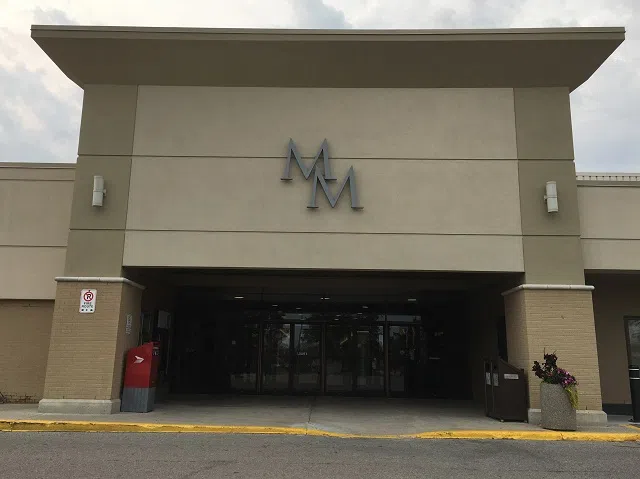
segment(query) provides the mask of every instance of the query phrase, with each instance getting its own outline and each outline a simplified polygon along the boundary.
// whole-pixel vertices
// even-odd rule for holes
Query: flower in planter
[[[571,404],[574,409],[578,409],[578,394],[577,387],[578,383],[575,377],[565,370],[557,366],[557,355],[553,353],[549,354],[544,353],[544,363],[542,364],[535,360],[532,370],[538,378],[547,383],[552,384],[560,384],[568,395]]]

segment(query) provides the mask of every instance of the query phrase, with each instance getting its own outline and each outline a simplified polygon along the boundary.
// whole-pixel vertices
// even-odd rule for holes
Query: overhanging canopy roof
[[[588,28],[473,30],[246,30],[62,26],[37,26],[32,26],[32,37],[65,74],[81,87],[87,84],[131,84],[221,86],[334,87],[518,87],[563,86],[573,90],[587,80],[625,39],[625,28]]]

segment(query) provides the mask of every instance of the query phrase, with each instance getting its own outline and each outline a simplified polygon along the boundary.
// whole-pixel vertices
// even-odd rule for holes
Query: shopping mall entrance
[[[511,287],[518,279],[505,274],[313,271],[154,269],[140,268],[126,273],[148,286],[143,295],[143,319],[140,342],[155,340],[161,344],[160,388],[163,395],[182,396],[222,394],[401,397],[484,400],[484,357],[499,355],[507,360],[503,299],[500,293]]]
[[[319,296],[315,301],[308,295],[283,294],[258,301],[240,295],[221,300],[203,290],[183,292],[178,297],[170,374],[170,392],[186,394],[219,393],[406,396],[419,397],[468,398],[470,393],[467,323],[469,314],[463,297],[446,297],[430,300],[408,297],[401,303],[398,298]]]

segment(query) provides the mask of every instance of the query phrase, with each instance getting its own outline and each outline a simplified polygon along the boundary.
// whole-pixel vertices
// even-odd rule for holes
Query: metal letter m
[[[316,164],[321,154],[323,156],[324,178],[329,182],[337,179],[332,175],[330,161],[328,150],[328,144],[326,138],[322,143],[320,149],[316,155],[311,166],[307,168],[298,152],[294,141],[290,139],[288,150],[286,165],[281,179],[287,181],[292,180],[291,173],[291,162],[294,158],[304,176],[305,179],[309,179],[312,172],[316,168]]]
[[[359,202],[354,169],[351,166],[339,189],[335,197],[332,195],[325,180],[316,168],[310,201],[307,207],[310,208],[317,208],[316,198],[317,192],[317,185],[320,184],[332,208],[335,207],[345,187],[347,182],[349,182],[352,209],[363,209]]]
[[[323,142],[310,167],[306,166],[298,152],[294,141],[290,139],[288,150],[287,160],[281,180],[288,181],[292,180],[291,173],[291,166],[292,160],[294,158],[305,179],[309,179],[313,172],[313,183],[311,197],[307,208],[317,208],[317,186],[320,185],[328,200],[332,208],[334,209],[348,181],[350,192],[352,209],[360,209],[364,208],[360,205],[357,190],[355,172],[351,166],[339,189],[336,196],[333,196],[327,185],[327,181],[332,181],[336,180],[332,173],[328,149],[328,144],[326,138]],[[321,154],[323,158],[323,172],[318,168],[317,163]]]

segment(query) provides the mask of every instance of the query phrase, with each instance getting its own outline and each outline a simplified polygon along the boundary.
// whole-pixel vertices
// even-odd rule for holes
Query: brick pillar
[[[578,419],[580,425],[606,423],[606,415],[602,411],[602,406],[593,309],[591,287],[586,286],[523,285],[504,293],[509,359],[511,363],[528,371],[530,406],[530,422],[539,422],[539,410],[540,406],[539,389],[540,381],[531,370],[534,359],[542,362],[544,352],[555,352],[558,356],[558,365],[575,375],[579,383],[578,389],[580,401]]]
[[[44,399],[40,401],[39,412],[84,413],[95,414],[119,412],[122,378],[125,354],[128,349],[137,345],[140,322],[140,310],[142,286],[123,278],[58,278],[44,391]],[[79,313],[80,297],[83,289],[97,289],[95,313]],[[127,316],[131,317],[131,329],[127,328]]]

